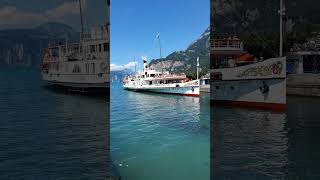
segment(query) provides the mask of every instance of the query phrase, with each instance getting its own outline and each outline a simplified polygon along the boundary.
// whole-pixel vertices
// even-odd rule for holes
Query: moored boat
[[[138,72],[133,75],[125,77],[123,81],[123,86],[125,90],[139,91],[159,93],[171,94],[187,96],[193,96],[198,97],[200,94],[199,80],[189,80],[185,74],[174,74],[167,72],[161,72],[150,68],[147,64],[147,60],[143,60],[144,66],[143,71]]]
[[[42,63],[41,66],[41,71],[42,79],[48,83],[51,84],[69,88],[73,90],[88,91],[105,91],[109,86],[109,55],[110,57],[109,48],[109,17],[107,17],[107,25],[94,26],[87,30],[84,30],[83,25],[79,42],[75,43],[69,43],[66,41],[61,43],[48,45],[50,46],[44,50]],[[80,13],[81,11],[81,1],[79,1],[80,5]],[[81,21],[82,19],[82,13],[81,15]],[[109,3],[108,8],[109,10]]]
[[[215,35],[213,39],[211,39],[211,64],[210,77],[211,81],[210,85],[211,89],[211,102],[216,105],[234,106],[241,107],[261,109],[269,109],[283,111],[286,107],[286,57],[282,57],[282,50],[283,46],[282,37],[282,20],[285,10],[282,6],[282,1],[280,0],[281,7],[280,8],[280,50],[279,57],[264,59],[259,59],[244,50],[243,42],[237,36],[219,36]]]
[[[226,66],[222,68],[216,68],[211,70],[211,78],[212,82],[211,89],[211,99],[214,104],[257,108],[266,109],[282,110],[286,108],[286,60],[285,56],[280,58],[273,58],[257,62],[252,62],[249,64],[241,66],[234,66],[230,67]],[[235,49],[230,52],[224,51],[219,57],[229,57],[233,51],[233,57],[236,57],[241,51]],[[233,59],[229,59],[229,61],[234,61]],[[217,51],[215,56],[218,56]]]

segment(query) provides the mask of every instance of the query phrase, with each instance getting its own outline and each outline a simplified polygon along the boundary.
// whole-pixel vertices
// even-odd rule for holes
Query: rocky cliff
[[[39,66],[41,61],[41,51],[48,46],[49,43],[65,42],[67,38],[69,42],[75,42],[79,37],[79,33],[74,30],[70,27],[64,24],[56,23],[47,23],[31,29],[9,29],[0,31],[0,64],[16,65],[27,66]]]

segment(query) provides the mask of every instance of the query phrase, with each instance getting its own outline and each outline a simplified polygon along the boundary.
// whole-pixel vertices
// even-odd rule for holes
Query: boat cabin
[[[235,36],[232,37],[218,36],[211,40],[211,41],[210,62],[211,60],[211,69],[222,68],[229,68],[250,64],[257,60],[254,56],[243,50],[243,43],[240,39]]]

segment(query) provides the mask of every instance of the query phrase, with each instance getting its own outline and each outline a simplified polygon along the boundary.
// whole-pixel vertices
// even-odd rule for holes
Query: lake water
[[[318,137],[320,137],[320,123],[318,115],[320,102],[320,98],[288,97],[288,108],[286,112],[282,113],[263,111],[216,107],[210,107],[207,94],[199,98],[157,94],[140,93],[124,91],[119,83],[111,84],[111,157],[116,171],[121,175],[123,180],[166,179],[210,179],[210,142],[211,138],[211,166],[213,179],[263,179],[320,179],[320,145]],[[88,96],[51,90],[41,81],[38,69],[29,69],[13,67],[0,67],[0,179],[104,179],[109,174],[108,153],[107,98],[102,96]],[[214,134],[210,137],[210,112],[212,119],[212,129]]]
[[[118,172],[124,180],[164,180],[162,179],[171,180],[179,179],[188,180],[204,180],[210,178],[210,143],[209,139],[210,123],[210,110],[208,94],[200,98],[196,97],[187,97],[171,95],[125,91],[120,83],[113,83],[110,90],[111,96],[111,117],[110,121],[111,127],[111,156]]]
[[[39,69],[29,69],[14,67],[0,67],[0,179],[69,179],[105,179],[108,173],[107,170],[108,151],[107,102],[106,97],[93,97],[54,91],[44,87],[45,84],[41,81]]]
[[[320,158],[320,145],[319,141],[320,133],[320,120],[318,114],[319,112],[320,98],[311,98],[288,96],[288,107],[286,112],[280,113],[239,109],[235,109],[216,107],[211,107],[212,120],[214,124],[211,138],[212,142],[212,159],[211,164],[213,179],[244,179],[248,180],[263,179],[285,179],[290,180],[313,179],[320,179],[320,170],[319,166]]]

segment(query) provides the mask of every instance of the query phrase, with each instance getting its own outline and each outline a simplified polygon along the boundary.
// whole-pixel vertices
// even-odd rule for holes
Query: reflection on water
[[[79,94],[72,94],[46,89],[40,78],[39,69],[9,68],[1,68],[0,75],[0,113],[1,117],[0,126],[0,179],[105,179],[108,173],[108,129],[107,122],[108,112],[107,101],[105,97],[84,96]]]
[[[111,149],[112,159],[118,166],[118,170],[123,179],[135,180],[152,179],[209,179],[209,112],[210,108],[202,108],[201,103],[209,102],[207,97],[199,98],[149,93],[140,93],[123,90],[121,84],[114,83],[111,87]]]
[[[211,152],[211,159],[212,177],[216,179],[319,179],[320,171],[317,165],[320,159],[319,151],[320,146],[317,142],[317,138],[320,134],[319,128],[320,124],[316,115],[317,104],[319,104],[320,99],[316,99],[288,97],[288,108],[286,113],[279,113],[263,111],[256,111],[241,109],[231,109],[219,107],[212,107],[211,112],[213,124],[211,143],[212,143]]]

